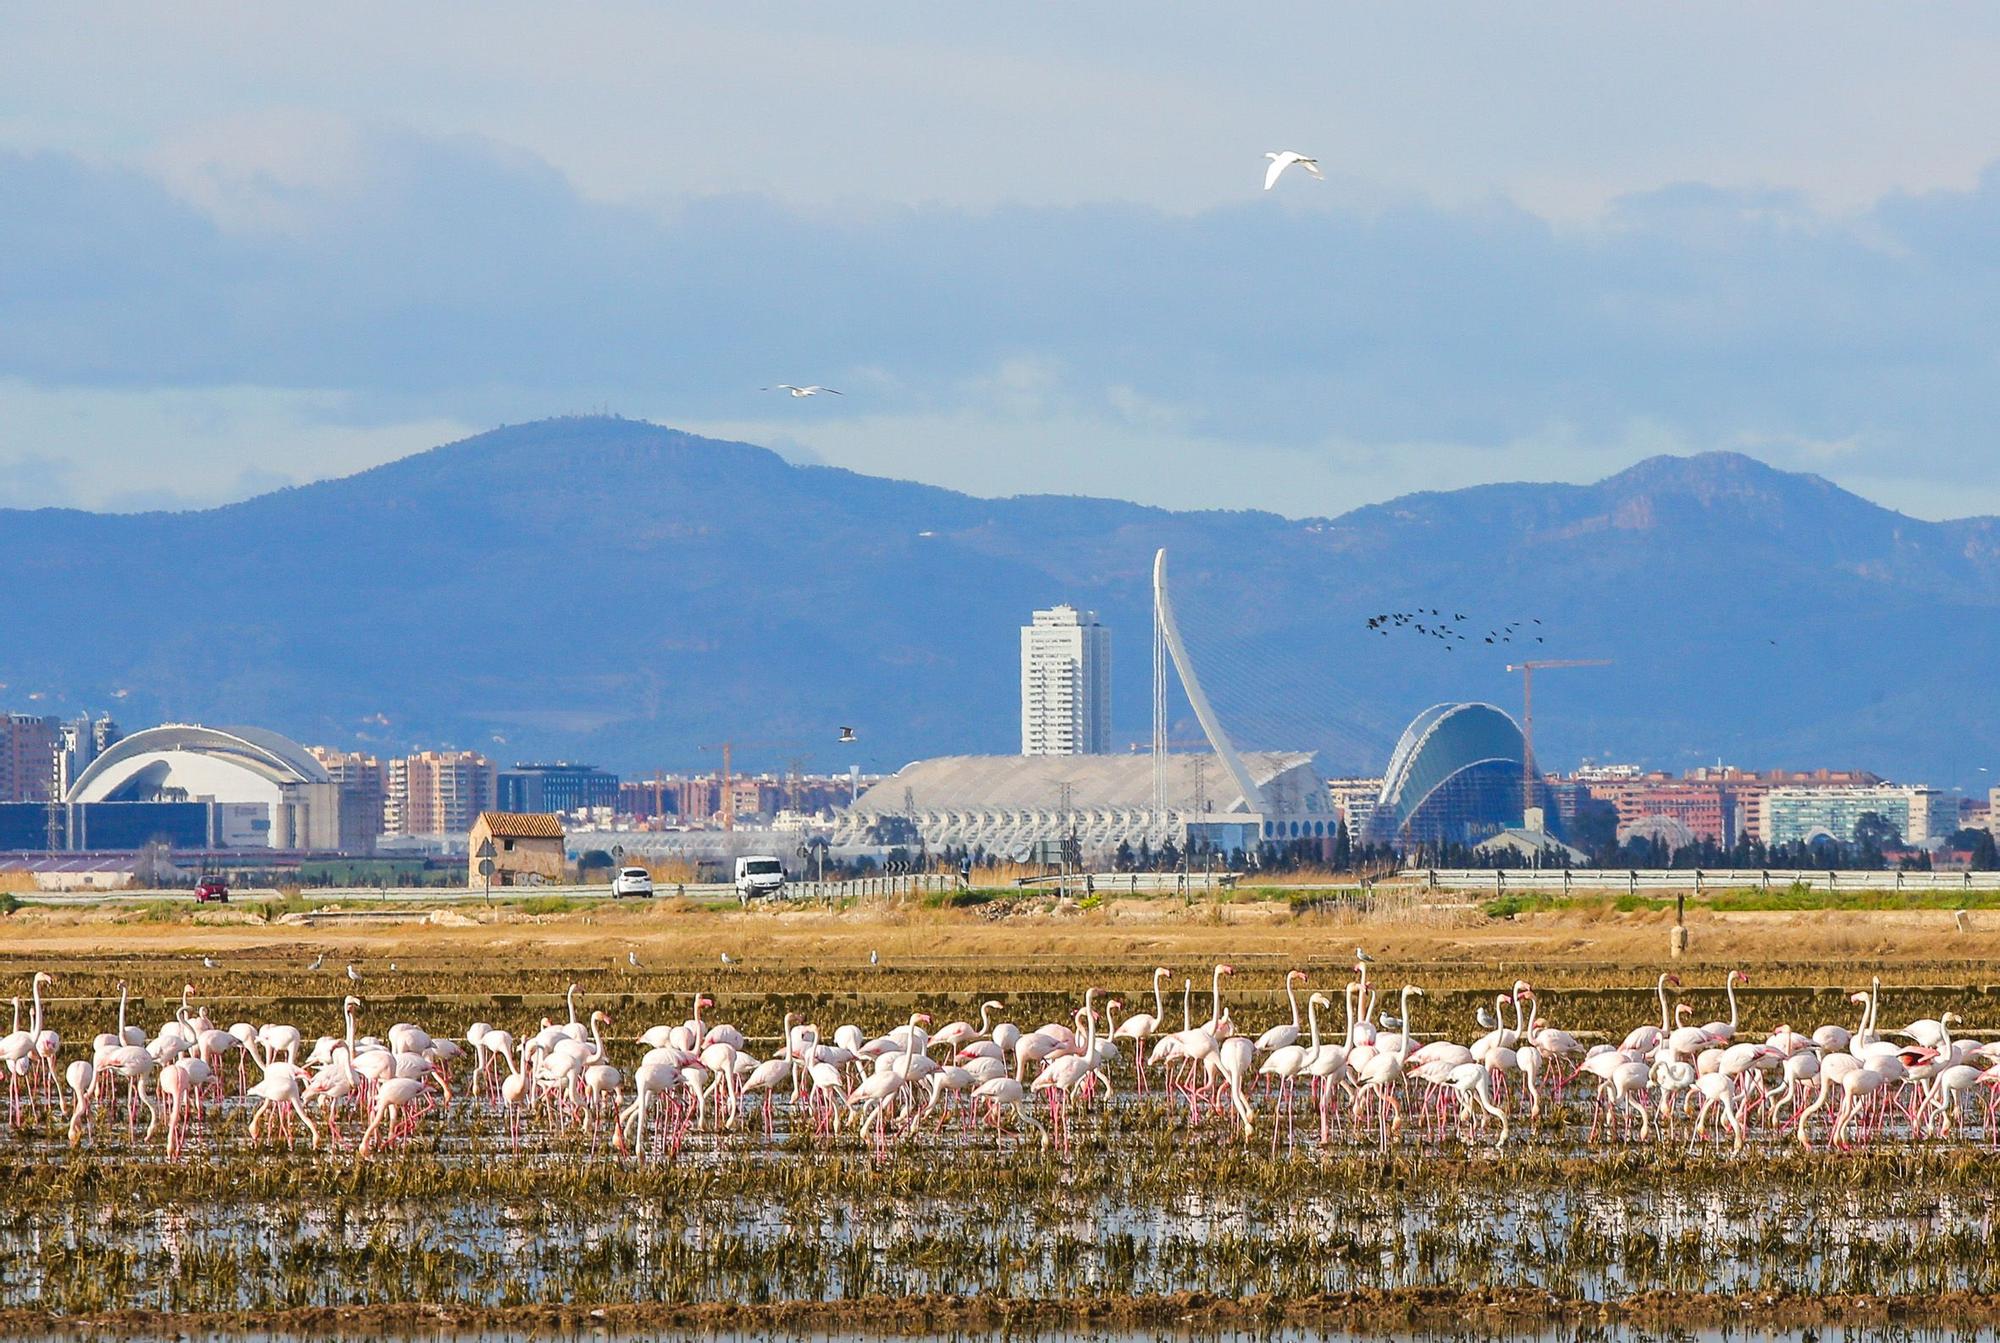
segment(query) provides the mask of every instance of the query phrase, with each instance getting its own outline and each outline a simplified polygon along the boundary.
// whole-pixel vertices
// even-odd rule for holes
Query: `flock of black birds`
[[[1419,608],[1414,610],[1385,613],[1370,617],[1366,622],[1368,629],[1388,638],[1393,631],[1402,630],[1437,640],[1450,652],[1459,643],[1469,643],[1476,639],[1487,645],[1512,644],[1518,630],[1524,643],[1530,636],[1537,645],[1546,640],[1531,628],[1543,625],[1539,618],[1505,623],[1480,635],[1475,627],[1470,635],[1460,628],[1469,617],[1461,611],[1446,615],[1436,608]]]

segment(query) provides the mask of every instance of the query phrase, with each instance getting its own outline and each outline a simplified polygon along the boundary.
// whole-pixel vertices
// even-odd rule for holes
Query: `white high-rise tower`
[[[1099,623],[1095,612],[1081,612],[1066,604],[1033,612],[1032,623],[1021,628],[1021,753],[1027,756],[1101,754],[1109,751],[1110,650],[1108,629]]]

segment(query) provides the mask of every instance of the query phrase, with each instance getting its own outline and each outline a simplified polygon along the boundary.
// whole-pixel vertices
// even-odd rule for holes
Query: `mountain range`
[[[1830,484],[1731,453],[1652,458],[1594,484],[1505,484],[1414,495],[1322,520],[1235,511],[1172,512],[1114,500],[1047,496],[992,499],[786,460],[770,450],[618,418],[569,418],[505,427],[360,473],[197,512],[112,515],[65,510],[0,511],[0,707],[43,714],[109,710],[129,726],[165,719],[265,725],[304,741],[388,751],[454,745],[511,760],[585,759],[630,773],[715,763],[714,744],[736,741],[738,768],[892,769],[924,755],[1018,749],[1018,629],[1034,608],[1065,601],[1098,611],[1114,638],[1114,734],[1120,746],[1150,739],[1150,566],[1166,546],[1176,606],[1204,680],[1242,747],[1315,748],[1327,774],[1378,772],[1403,723],[1436,700],[1485,698],[1519,713],[1522,657],[1610,659],[1610,666],[1546,672],[1536,684],[1537,753],[1552,767],[1607,757],[1656,765],[1837,766],[1983,790],[2000,757],[1987,699],[2000,644],[2000,520],[1912,520]],[[1176,700],[1174,736],[1193,736],[1190,714]]]

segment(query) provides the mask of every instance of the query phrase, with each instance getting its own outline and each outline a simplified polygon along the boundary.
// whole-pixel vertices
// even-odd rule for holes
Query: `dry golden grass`
[[[87,963],[94,957],[244,956],[287,960],[326,952],[331,962],[407,959],[488,969],[553,965],[623,967],[632,952],[649,968],[719,967],[722,953],[757,968],[860,966],[876,951],[886,966],[1055,971],[1066,965],[1144,969],[1159,963],[1201,979],[1200,967],[1227,959],[1256,974],[1293,964],[1329,968],[1351,962],[1353,947],[1364,945],[1380,962],[1468,976],[1528,974],[1538,983],[1645,984],[1666,967],[1670,916],[1657,911],[1622,913],[1599,907],[1493,919],[1476,910],[1401,909],[1368,918],[1345,912],[1298,913],[1274,903],[1182,905],[1168,900],[1112,901],[1095,910],[989,919],[975,911],[894,906],[835,912],[800,909],[708,910],[664,899],[536,914],[466,905],[436,915],[440,922],[411,921],[307,926],[266,921],[248,906],[200,911],[26,907],[7,918],[6,960]],[[1720,913],[1690,908],[1691,954],[1676,967],[1693,979],[1744,966],[1765,982],[1836,983],[1862,979],[1879,967],[1907,977],[1928,967],[1970,967],[2000,957],[2000,911],[1976,913],[1970,931],[1957,933],[1948,910]]]

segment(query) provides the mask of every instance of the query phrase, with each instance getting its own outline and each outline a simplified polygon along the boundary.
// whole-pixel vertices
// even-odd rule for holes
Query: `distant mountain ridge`
[[[742,748],[745,765],[894,768],[919,755],[1015,749],[1017,629],[1033,608],[1065,600],[1098,609],[1114,631],[1114,739],[1147,739],[1148,571],[1155,548],[1167,545],[1178,601],[1201,614],[1206,645],[1282,712],[1243,721],[1245,747],[1318,748],[1326,772],[1378,771],[1401,724],[1435,700],[1478,697],[1517,707],[1509,656],[1609,656],[1615,667],[1553,679],[1538,697],[1537,746],[1550,764],[1608,755],[1677,768],[1722,757],[1743,765],[1857,765],[1948,785],[2000,764],[1985,698],[2000,645],[2000,532],[1990,517],[1930,524],[1880,507],[1814,476],[1784,473],[1737,453],[1651,458],[1594,484],[1503,484],[1407,496],[1330,519],[1293,520],[1259,512],[1175,512],[1114,500],[1044,496],[992,499],[785,460],[768,450],[621,419],[576,418],[505,427],[363,472],[192,514],[99,515],[65,510],[1,511],[0,708],[263,724],[305,741],[388,750],[452,744],[510,759],[588,759],[623,770],[701,766],[705,742],[797,743]],[[1488,648],[1370,635],[1369,614],[1444,605],[1542,618],[1548,644]],[[835,748],[837,725],[862,728],[858,753]]]

